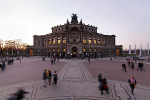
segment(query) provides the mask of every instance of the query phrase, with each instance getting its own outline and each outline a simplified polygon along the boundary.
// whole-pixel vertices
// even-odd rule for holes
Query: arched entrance
[[[33,56],[33,49],[30,49],[29,51],[29,55],[32,56]]]
[[[77,49],[78,51],[77,47],[72,47],[72,57],[77,57]]]
[[[116,56],[119,56],[120,54],[120,50],[118,49],[116,49]]]

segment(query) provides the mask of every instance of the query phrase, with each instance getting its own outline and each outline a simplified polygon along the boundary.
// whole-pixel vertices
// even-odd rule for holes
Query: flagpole
[[[148,59],[149,57],[149,43],[147,41],[147,45],[148,53]]]
[[[136,43],[135,45],[135,49],[134,53],[136,56]]]

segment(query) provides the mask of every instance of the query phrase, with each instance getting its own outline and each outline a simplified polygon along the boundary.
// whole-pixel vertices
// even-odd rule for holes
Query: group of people
[[[103,94],[103,90],[104,90],[108,93],[109,93],[109,89],[107,84],[107,80],[106,77],[103,78],[101,73],[99,73],[98,77],[99,85],[99,89],[101,92],[101,94]],[[133,93],[135,86],[136,88],[136,83],[137,83],[134,77],[134,76],[131,75],[128,81],[129,84],[131,89],[131,92],[134,98],[134,91]]]
[[[6,66],[5,62],[4,62],[0,63],[0,65],[1,71],[5,70]]]
[[[141,71],[144,70],[145,70],[144,67],[144,63],[143,62],[139,62],[138,67],[137,71],[138,70],[140,69]]]
[[[51,59],[51,63],[52,65],[55,64],[56,58],[56,56],[52,56]],[[58,63],[59,61],[59,57],[57,57]]]
[[[144,67],[144,63],[141,61],[139,61],[137,70],[141,69],[139,70],[142,70],[140,71],[145,70]],[[133,60],[130,61],[130,59],[127,59],[128,63],[128,67],[131,67],[129,68],[134,69],[135,67]],[[124,62],[122,65],[122,72],[124,69],[126,73],[126,64]]]
[[[41,84],[41,88],[42,86],[46,87],[46,83],[48,80],[49,84],[50,86],[52,82],[52,77],[53,79],[53,84],[56,85],[57,83],[58,78],[57,75],[57,71],[56,71],[52,74],[50,70],[44,70],[43,75],[43,79],[44,81],[42,85]]]
[[[86,57],[86,62],[88,59],[89,64],[90,62],[90,57]]]

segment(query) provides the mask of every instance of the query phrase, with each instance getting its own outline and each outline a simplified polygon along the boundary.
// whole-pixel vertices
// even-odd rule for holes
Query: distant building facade
[[[88,56],[95,57],[117,56],[123,55],[122,54],[122,45],[116,45],[115,42],[115,35],[106,35],[99,33],[97,33],[97,27],[90,25],[85,25],[82,21],[78,22],[78,18],[76,14],[72,14],[71,18],[72,18],[70,23],[67,18],[67,23],[66,23],[63,25],[56,26],[51,28],[52,29],[52,33],[47,34],[43,35],[34,35],[33,38],[33,46],[27,46],[27,54],[30,56],[55,56],[53,55],[64,57],[84,57]]]

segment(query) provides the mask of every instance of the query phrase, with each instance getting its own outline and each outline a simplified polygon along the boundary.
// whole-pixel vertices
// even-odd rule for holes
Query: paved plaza
[[[138,61],[135,63],[135,67],[134,71],[128,67],[127,68],[127,72],[123,72],[122,69],[122,63],[126,63],[127,65],[127,61],[123,58],[120,58],[114,59],[111,61],[107,58],[91,59],[91,63],[88,63],[84,58],[83,60],[77,59],[60,59],[59,64],[56,60],[56,64],[51,65],[49,57],[44,61],[43,62],[41,58],[23,58],[21,64],[19,61],[15,61],[13,65],[7,65],[7,67],[5,71],[0,71],[0,100],[7,100],[7,99],[10,95],[12,93],[16,92],[18,87],[22,87],[22,85],[25,89],[25,90],[29,92],[24,100],[150,100],[150,77],[149,79],[150,73],[150,64],[147,64],[147,62],[144,62],[145,71],[141,71],[135,70],[137,69]],[[58,73],[58,83],[55,87],[53,84],[49,85],[47,81],[46,86],[47,87],[44,87],[40,88],[43,82],[42,78],[43,72],[46,69],[50,69],[53,73],[56,69]],[[103,76],[107,76],[109,89],[110,93],[108,94],[104,92],[103,96],[98,88],[98,84],[97,77],[99,72],[101,72]],[[135,77],[137,81],[137,87],[136,87],[134,92],[135,94],[135,98],[132,97],[129,85],[127,81],[128,81],[130,75],[136,76]]]

